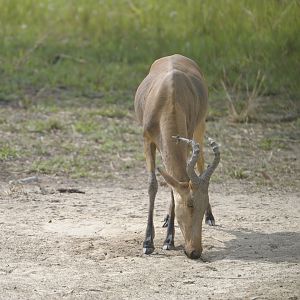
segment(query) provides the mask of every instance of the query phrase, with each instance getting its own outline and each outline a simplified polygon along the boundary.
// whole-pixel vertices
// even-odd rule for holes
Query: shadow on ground
[[[215,261],[225,259],[252,261],[265,261],[278,263],[281,262],[289,262],[294,263],[299,262],[300,256],[300,233],[296,232],[275,232],[269,234],[245,229],[239,230],[227,230],[219,227],[214,229],[234,236],[234,238],[228,241],[223,242],[223,247],[216,250],[212,249],[207,251],[206,255],[209,261]]]
[[[203,242],[204,246],[203,260],[209,262],[224,260],[258,261],[279,263],[282,262],[297,263],[300,259],[300,233],[294,232],[277,232],[269,234],[245,229],[237,230],[228,230],[218,226],[213,228],[212,236],[207,236]],[[124,239],[114,240],[106,240],[101,246],[109,252],[111,257],[127,256],[128,257],[138,257],[143,256],[142,251],[142,235],[135,235],[134,237],[128,236]],[[162,246],[157,239],[155,246],[155,250],[151,256],[185,256],[183,251],[184,247],[180,244],[176,245],[175,249],[170,251],[162,250]],[[214,239],[213,231],[217,231],[219,236],[222,231],[226,235],[232,236],[232,240],[224,241],[220,239]],[[210,242],[218,240],[219,246],[212,246]]]

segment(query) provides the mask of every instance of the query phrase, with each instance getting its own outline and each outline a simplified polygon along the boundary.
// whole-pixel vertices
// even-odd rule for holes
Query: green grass
[[[18,151],[14,148],[13,147],[6,144],[2,145],[0,143],[0,162],[3,161],[11,160],[16,158],[19,157]]]
[[[288,147],[277,137],[265,137],[259,141],[258,146],[261,149],[266,151],[270,151],[275,149],[283,149]]]
[[[82,107],[80,108],[56,109],[52,106],[39,106],[32,109],[22,109],[0,108],[0,131],[2,138],[0,145],[0,162],[4,163],[3,167],[11,174],[47,174],[77,178],[83,177],[88,178],[111,178],[120,173],[130,173],[134,167],[144,165],[141,130],[127,110],[123,111],[114,106],[108,106],[98,109]]]
[[[143,147],[142,130],[134,119],[133,113],[127,111],[125,116],[120,116],[119,112],[102,114],[104,108],[71,107],[67,109],[51,106],[38,106],[31,109],[17,109],[9,107],[0,107],[0,162],[7,181],[33,175],[47,174],[64,178],[107,179],[126,181],[133,178],[139,179],[147,177]],[[231,124],[224,118],[220,118],[214,122],[207,122],[207,135],[214,137],[221,145],[221,162],[212,178],[213,182],[224,183],[233,180],[242,180],[247,183],[268,182],[263,172],[269,175],[275,181],[282,186],[288,185],[297,186],[296,178],[299,143],[299,121],[275,124],[248,123]],[[205,154],[206,164],[210,164],[213,159],[213,151],[205,144]],[[157,158],[157,166],[164,166],[158,153]],[[107,106],[107,111],[114,111],[114,107]]]
[[[92,170],[87,168],[87,161],[82,157],[70,157],[59,155],[46,159],[41,159],[38,161],[33,162],[30,171],[31,172],[43,174],[69,175],[71,177],[76,178],[92,176],[93,175]]]
[[[62,122],[58,119],[54,118],[49,118],[45,120],[29,120],[27,127],[27,130],[31,132],[47,133],[48,132],[63,130],[64,126]]]
[[[265,94],[282,94],[293,99],[299,98],[300,56],[300,3],[295,0],[278,1],[272,0],[219,0],[171,0],[167,1],[149,0],[108,0],[104,1],[88,0],[65,1],[55,0],[0,0],[0,102],[8,103],[18,100],[26,107],[45,98],[48,102],[89,99],[92,104],[101,104],[106,103],[131,105],[133,93],[155,58],[175,53],[181,53],[196,60],[204,71],[212,94],[217,96],[222,90],[220,81],[225,79],[229,87],[237,78],[241,78],[242,88],[255,86],[256,76],[259,70],[265,77]]]

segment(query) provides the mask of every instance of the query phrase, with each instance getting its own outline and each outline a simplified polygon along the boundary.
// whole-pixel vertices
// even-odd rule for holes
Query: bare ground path
[[[178,227],[175,242],[177,249],[169,252],[161,249],[165,234],[165,229],[161,227],[169,194],[168,188],[160,188],[156,204],[155,222],[156,228],[156,250],[152,256],[142,255],[141,248],[146,223],[147,203],[146,184],[136,188],[81,186],[86,194],[63,194],[56,192],[54,186],[47,186],[46,190],[41,191],[37,186],[16,187],[12,188],[5,184],[1,184],[0,219],[0,299],[201,299],[299,299],[300,274],[299,261],[300,256],[299,195],[295,192],[288,192],[272,190],[250,193],[241,185],[237,184],[234,189],[229,190],[228,186],[214,183],[211,187],[211,198],[218,226],[214,227],[204,226],[204,252],[201,260],[194,261],[186,258],[182,250],[182,237]]]

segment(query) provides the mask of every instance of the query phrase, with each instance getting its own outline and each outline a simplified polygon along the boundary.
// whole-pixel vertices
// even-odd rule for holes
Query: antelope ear
[[[167,172],[160,168],[157,168],[158,172],[162,175],[166,182],[171,186],[177,189],[180,188],[180,182],[178,181],[170,175]]]
[[[178,191],[181,191],[186,190],[190,188],[190,183],[188,182],[180,182],[167,173],[167,172],[160,168],[157,168],[158,172],[162,175],[165,180],[170,186],[174,188]]]

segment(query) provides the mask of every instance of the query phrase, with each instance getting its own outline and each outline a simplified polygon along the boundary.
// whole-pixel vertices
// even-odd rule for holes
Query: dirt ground
[[[0,299],[201,299],[299,299],[300,274],[299,261],[300,256],[299,195],[296,191],[277,190],[273,187],[254,191],[241,181],[230,184],[213,183],[210,188],[210,195],[217,226],[211,227],[205,225],[203,229],[204,252],[201,260],[190,260],[182,253],[183,239],[178,226],[175,240],[176,250],[166,251],[161,249],[165,235],[165,228],[161,227],[170,194],[167,187],[160,186],[156,202],[155,216],[156,236],[155,240],[156,250],[151,256],[142,255],[142,244],[146,224],[147,206],[147,193],[146,176],[142,175],[138,180],[128,179],[127,185],[107,184],[97,185],[97,182],[64,182],[46,177],[40,178],[40,182],[24,185],[1,183],[0,194],[0,239],[1,243],[0,256]],[[86,193],[60,193],[56,189],[73,185]]]

